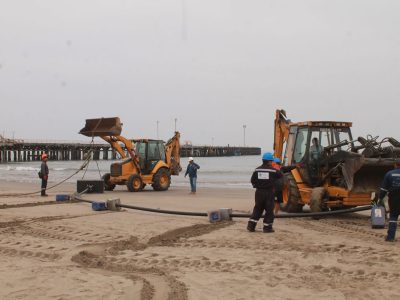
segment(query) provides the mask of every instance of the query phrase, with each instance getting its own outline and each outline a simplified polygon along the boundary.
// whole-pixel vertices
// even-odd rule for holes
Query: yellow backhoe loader
[[[283,194],[284,210],[291,212],[301,211],[304,205],[308,204],[312,212],[317,212],[330,209],[332,210],[370,204],[372,198],[376,197],[385,173],[393,168],[396,160],[400,160],[400,143],[394,138],[385,138],[379,141],[377,137],[360,137],[354,140],[351,133],[352,123],[337,121],[310,121],[294,123],[287,119],[285,110],[277,110],[275,118],[274,145],[274,156],[280,158],[283,163],[282,169],[285,179]]]
[[[111,145],[111,147],[120,155],[121,160],[111,164],[110,173],[103,175],[106,190],[113,190],[116,185],[126,185],[129,192],[137,192],[142,190],[147,184],[152,186],[155,191],[165,191],[170,187],[171,179],[171,175],[178,175],[182,169],[180,165],[180,133],[176,131],[172,138],[166,143],[161,140],[146,139],[134,140],[130,140],[120,135],[122,130],[122,123],[118,117],[112,118],[107,118],[87,119],[85,127],[81,129],[79,133],[91,137],[100,137]]]

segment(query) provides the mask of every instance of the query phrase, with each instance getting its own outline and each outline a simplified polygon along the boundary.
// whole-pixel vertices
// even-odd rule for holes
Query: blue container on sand
[[[96,211],[100,211],[107,210],[106,203],[104,202],[92,202],[92,210]]]
[[[57,194],[56,197],[56,201],[69,201],[70,199],[70,195],[62,194]]]
[[[207,213],[209,220],[209,222],[213,223],[221,221],[221,214],[219,210],[215,210],[213,211],[208,211]]]

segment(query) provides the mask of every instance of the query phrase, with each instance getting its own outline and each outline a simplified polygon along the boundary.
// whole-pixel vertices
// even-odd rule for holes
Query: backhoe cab
[[[91,137],[100,137],[111,145],[111,147],[120,155],[121,160],[111,164],[110,172],[103,175],[106,190],[113,190],[116,185],[126,185],[129,191],[134,192],[141,191],[147,184],[152,185],[153,189],[157,191],[163,191],[168,190],[171,182],[171,175],[178,175],[181,170],[179,150],[180,150],[180,133],[176,131],[174,136],[166,143],[161,140],[142,139],[138,140],[130,140],[121,136],[122,124],[119,117],[111,118],[87,119],[85,127],[79,133]]]
[[[311,211],[316,212],[329,209],[348,208],[356,206],[370,204],[371,198],[378,191],[385,173],[393,168],[395,160],[399,159],[400,149],[400,143],[393,138],[386,138],[378,143],[377,138],[368,137],[367,139],[360,137],[354,141],[351,132],[352,122],[312,121],[293,123],[287,119],[285,110],[277,110],[275,120],[274,147],[274,156],[282,159],[285,179],[284,193],[283,194],[285,209],[289,212],[299,212],[305,204],[310,205]]]

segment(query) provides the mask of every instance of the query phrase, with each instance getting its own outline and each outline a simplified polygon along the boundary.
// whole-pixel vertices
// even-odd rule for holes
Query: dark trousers
[[[42,178],[41,189],[41,195],[45,195],[46,193],[47,184],[47,180],[46,180]]]
[[[281,191],[277,190],[276,192],[275,190],[275,200],[279,203],[283,203],[283,191]]]
[[[255,193],[255,205],[253,209],[253,212],[251,216],[250,221],[256,223],[261,217],[263,212],[265,211],[264,221],[263,219],[264,226],[271,227],[273,223],[274,219],[274,192],[270,189],[257,189]]]
[[[389,216],[389,220],[387,236],[388,239],[393,240],[395,237],[397,226],[397,222],[399,215],[400,214],[396,211],[394,212],[390,212]]]

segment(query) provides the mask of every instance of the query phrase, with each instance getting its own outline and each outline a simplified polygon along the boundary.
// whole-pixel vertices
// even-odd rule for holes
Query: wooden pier
[[[180,151],[181,157],[187,157],[191,156],[196,157],[204,157],[227,156],[235,156],[256,155],[261,155],[261,148],[257,147],[221,146],[200,146],[182,145]]]
[[[93,150],[93,160],[100,160],[117,159],[117,152],[111,148],[109,144],[90,143],[53,141],[30,141],[7,139],[0,136],[0,163],[13,162],[40,161],[42,153],[47,153],[50,160],[58,161],[83,160],[88,151]],[[181,156],[186,157],[192,156],[197,157],[228,156],[257,155],[261,155],[261,148],[255,147],[214,146],[201,146],[183,145],[180,150]]]

